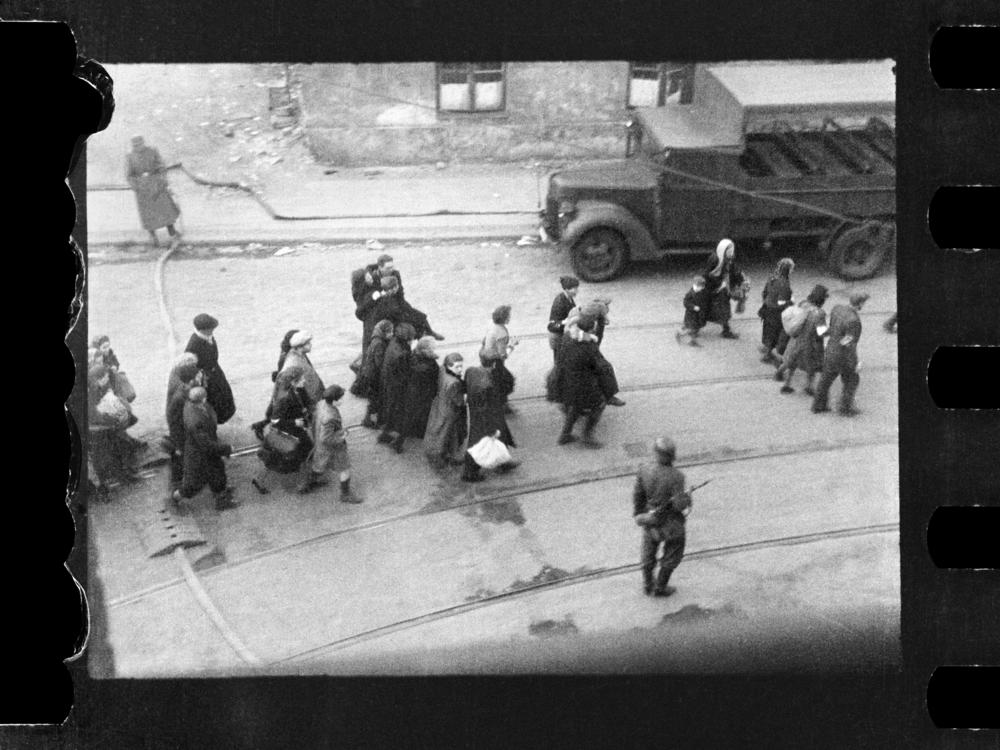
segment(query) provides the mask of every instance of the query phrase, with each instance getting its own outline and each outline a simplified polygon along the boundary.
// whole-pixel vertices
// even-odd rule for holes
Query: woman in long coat
[[[412,355],[409,344],[415,337],[415,330],[410,324],[401,323],[395,326],[394,336],[387,347],[381,370],[381,404],[384,422],[383,429],[377,440],[381,443],[391,443],[397,452],[402,452],[406,422],[406,399],[407,385],[410,375]]]
[[[789,258],[782,258],[778,263],[773,274],[765,284],[762,294],[763,299],[758,314],[762,321],[762,332],[761,343],[762,363],[781,364],[777,350],[783,329],[781,315],[792,303],[792,290],[790,284],[790,274],[794,267],[794,262]]]
[[[208,402],[213,408],[219,425],[225,423],[235,414],[236,408],[231,387],[219,363],[219,349],[213,334],[219,322],[210,315],[202,313],[195,317],[194,322],[195,331],[191,336],[184,351],[195,353],[197,357],[198,365],[204,374],[205,387],[208,394]]]
[[[284,474],[292,473],[299,470],[311,452],[313,444],[309,431],[312,418],[312,407],[303,389],[305,381],[303,369],[296,366],[286,367],[277,376],[273,392],[270,409],[271,414],[270,421],[271,427],[298,438],[298,445],[294,452],[287,455],[281,455],[264,445],[258,451],[258,457],[265,467],[260,474],[250,481],[262,495],[269,492],[263,481],[268,471]]]
[[[808,310],[805,321],[799,331],[790,338],[783,361],[775,375],[778,380],[785,379],[781,390],[782,394],[794,392],[791,381],[797,367],[805,370],[807,378],[805,394],[814,395],[813,383],[815,374],[823,369],[824,349],[822,336],[820,332],[826,324],[826,313],[822,308],[828,296],[828,289],[823,285],[816,285],[805,300],[800,305]]]
[[[233,488],[229,486],[223,457],[231,455],[232,449],[230,445],[219,441],[217,434],[217,422],[214,410],[207,400],[206,390],[198,385],[190,389],[183,413],[183,422],[185,431],[182,487],[171,494],[176,505],[183,499],[191,499],[208,485],[213,494],[216,510],[222,510],[237,507],[239,503],[232,499]]]
[[[706,270],[703,275],[706,283],[706,293],[710,300],[707,321],[720,324],[722,328],[722,337],[734,339],[739,337],[730,327],[732,294],[744,286],[745,276],[739,269],[735,261],[735,245],[732,240],[724,239],[719,242],[715,251],[708,257]]]
[[[312,336],[309,332],[300,330],[290,338],[290,348],[283,362],[282,369],[297,367],[303,371],[304,385],[304,391],[308,398],[310,408],[316,405],[322,397],[325,387],[321,379],[316,372],[308,356],[312,348]]]
[[[149,233],[154,245],[158,245],[155,229],[166,227],[171,237],[180,237],[174,225],[180,215],[180,211],[169,189],[164,166],[159,153],[156,149],[145,144],[142,136],[134,136],[132,140],[132,150],[127,154],[126,178],[135,195],[142,225]]]
[[[376,325],[362,363],[361,369],[351,390],[357,396],[368,399],[365,416],[362,423],[365,427],[376,428],[384,424],[384,411],[382,407],[381,388],[381,370],[387,348],[394,335],[394,327],[392,321],[382,320]]]
[[[99,484],[97,488],[101,498],[107,502],[109,495],[107,483],[112,480],[131,481],[137,479],[135,461],[135,446],[126,432],[129,414],[126,406],[113,392],[110,382],[110,372],[102,365],[93,365],[88,372],[89,453]],[[104,407],[106,403],[114,404],[118,413],[114,413]]]
[[[505,418],[505,398],[501,391],[493,384],[494,371],[480,367],[471,367],[466,372],[465,378],[469,419],[468,447],[475,446],[483,437],[496,435],[508,448],[517,447]],[[481,469],[466,450],[464,461],[463,481],[476,482],[482,479]],[[500,469],[516,467],[515,461]]]
[[[437,394],[439,378],[438,356],[434,349],[435,339],[429,335],[419,339],[413,352],[410,376],[407,384],[406,403],[406,424],[403,434],[408,437],[423,438],[426,430],[432,402]]]
[[[438,375],[437,393],[432,403],[424,437],[425,454],[433,467],[439,469],[448,464],[462,464],[467,425],[467,416],[465,400],[465,389],[462,377],[464,362],[461,354],[451,353],[445,357],[443,365],[439,368]]]
[[[291,340],[294,335],[299,332],[299,329],[290,329],[284,336],[279,346],[279,355],[276,368],[271,374],[272,383],[276,382],[277,376],[283,368],[288,354],[291,349]],[[264,419],[252,424],[251,428],[259,440],[263,441],[263,430],[270,419],[271,413],[271,403],[269,400]]]

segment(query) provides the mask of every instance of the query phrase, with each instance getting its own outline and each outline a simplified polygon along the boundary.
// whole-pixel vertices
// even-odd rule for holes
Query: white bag
[[[98,403],[96,409],[98,413],[113,418],[119,425],[124,426],[128,424],[130,412],[127,405],[115,394],[113,390],[109,389]]]
[[[467,449],[468,453],[481,468],[491,469],[512,461],[512,458],[506,445],[495,436],[484,436],[474,445]]]
[[[801,330],[805,323],[808,316],[808,311],[805,307],[795,305],[787,307],[782,313],[781,316],[782,323],[785,333],[792,337],[796,336]]]

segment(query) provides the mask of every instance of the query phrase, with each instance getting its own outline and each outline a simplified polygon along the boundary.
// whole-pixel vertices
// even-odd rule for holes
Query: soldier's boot
[[[350,478],[340,481],[340,501],[348,503],[357,504],[362,503],[363,499],[353,494],[350,488]]]
[[[232,487],[227,486],[224,490],[214,494],[215,504],[216,511],[222,511],[236,508],[240,506],[240,502],[234,499],[233,495],[234,491]]]

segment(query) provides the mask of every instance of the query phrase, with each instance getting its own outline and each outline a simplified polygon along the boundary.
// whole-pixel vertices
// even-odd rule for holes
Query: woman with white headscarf
[[[735,339],[739,336],[730,329],[731,308],[730,303],[732,298],[741,296],[745,297],[748,281],[735,262],[735,243],[729,239],[723,239],[719,243],[715,251],[709,256],[706,269],[703,275],[706,282],[706,291],[710,300],[707,321],[720,324],[723,338]]]

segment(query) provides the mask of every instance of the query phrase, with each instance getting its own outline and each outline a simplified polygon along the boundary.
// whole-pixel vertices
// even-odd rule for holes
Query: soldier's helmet
[[[675,460],[676,454],[676,446],[673,440],[665,435],[657,439],[654,444],[654,451],[658,457],[663,457],[671,461]]]

